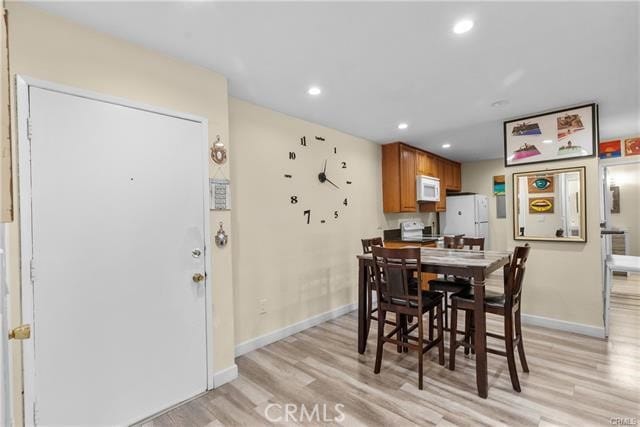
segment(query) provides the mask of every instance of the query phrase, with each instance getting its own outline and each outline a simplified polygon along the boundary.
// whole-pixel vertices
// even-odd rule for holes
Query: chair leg
[[[472,315],[473,313],[469,310],[465,310],[465,327],[464,340],[467,344],[471,344],[471,335],[472,337],[471,330]],[[464,355],[469,355],[470,350],[469,347],[465,346],[464,351]]]
[[[504,333],[505,339],[506,353],[508,364],[509,371],[513,389],[518,392],[521,392],[515,361],[515,355],[513,343],[513,314],[510,310],[506,314],[504,320]]]
[[[368,281],[367,286],[367,293],[368,297],[367,306],[367,323],[366,330],[368,331],[370,330],[371,320],[373,310],[372,303],[372,294],[370,284]]]
[[[396,326],[400,326],[404,325],[403,321],[406,317],[405,316],[398,313],[396,313]],[[402,341],[403,339],[403,328],[400,328],[397,333],[396,337],[398,341]],[[401,354],[404,350],[402,345],[398,343],[397,348],[397,352]]]
[[[383,342],[384,333],[384,329],[386,317],[386,311],[378,310],[378,333],[377,340],[376,357],[375,362],[374,373],[378,374],[380,372],[382,359],[384,340]]]
[[[455,355],[457,347],[457,338],[456,334],[457,326],[457,305],[454,299],[451,305],[451,324],[450,328],[449,351],[449,370],[455,370]],[[465,337],[466,340],[466,334]]]
[[[428,313],[428,340],[431,341],[433,340],[434,317],[434,312],[432,308]]]
[[[521,327],[521,312],[519,307],[515,314],[515,325],[516,337],[519,337],[518,352],[523,371],[527,374],[529,371],[528,364],[526,358],[524,349],[523,338]]]
[[[403,338],[403,342],[408,343],[409,341],[407,337],[408,335],[409,316],[403,314],[402,318],[402,322],[403,330],[402,328]],[[403,346],[403,351],[404,353],[408,353],[408,349],[409,350],[407,346]]]
[[[448,292],[444,291],[443,293],[444,317],[444,323],[445,327],[448,327],[449,325],[448,314],[447,306],[448,308]]]
[[[437,317],[438,315],[437,323],[438,336],[437,338],[439,341],[438,346],[438,350],[439,364],[444,366],[445,362],[444,349],[444,334],[443,315],[442,306],[438,304],[437,311]]]
[[[419,317],[418,322],[418,385],[420,390],[424,389],[423,388],[423,360],[424,354],[423,350],[424,344],[424,328],[423,323]]]

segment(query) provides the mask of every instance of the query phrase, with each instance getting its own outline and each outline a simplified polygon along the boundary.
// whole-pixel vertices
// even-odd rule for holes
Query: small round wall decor
[[[220,135],[217,134],[216,141],[211,148],[211,158],[215,163],[220,165],[225,163],[227,159],[227,151],[225,146],[220,140]]]

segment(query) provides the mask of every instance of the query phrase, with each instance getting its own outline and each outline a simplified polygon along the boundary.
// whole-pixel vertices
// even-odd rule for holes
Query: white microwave
[[[422,202],[436,202],[440,201],[440,181],[438,178],[426,176],[417,176],[417,201]]]

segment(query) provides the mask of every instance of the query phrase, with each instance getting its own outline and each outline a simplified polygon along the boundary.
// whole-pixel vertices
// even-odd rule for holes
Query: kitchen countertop
[[[422,238],[407,238],[403,239],[399,236],[395,236],[383,239],[386,242],[392,242],[415,243],[433,243],[437,242],[440,236],[432,235],[423,235]]]

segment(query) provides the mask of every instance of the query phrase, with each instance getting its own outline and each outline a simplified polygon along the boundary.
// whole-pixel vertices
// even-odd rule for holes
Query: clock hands
[[[331,184],[338,189],[340,188],[334,183],[332,181],[325,177],[325,180]]]
[[[324,161],[323,171],[318,174],[318,178],[321,183],[328,182],[332,185],[338,189],[340,188],[337,185],[327,178],[326,173],[327,164],[327,160]]]

